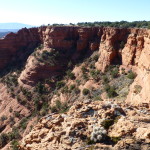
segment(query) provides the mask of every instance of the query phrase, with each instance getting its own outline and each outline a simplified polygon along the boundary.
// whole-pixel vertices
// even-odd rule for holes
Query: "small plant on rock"
[[[107,133],[107,131],[102,127],[95,127],[94,126],[93,131],[91,134],[91,138],[90,139],[95,142],[99,142],[105,140]]]
[[[84,96],[85,95],[87,95],[91,92],[86,88],[84,88],[82,92]]]
[[[134,72],[130,71],[129,72],[127,76],[129,79],[133,79],[137,76],[136,75]]]

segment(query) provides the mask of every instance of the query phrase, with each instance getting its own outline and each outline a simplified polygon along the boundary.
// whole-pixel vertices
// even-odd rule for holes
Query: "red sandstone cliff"
[[[15,57],[17,53],[21,51],[21,53],[27,53],[25,52],[29,50],[27,49],[31,49],[37,46],[38,43],[40,43],[40,37],[38,33],[38,28],[34,28],[28,29],[24,28],[24,29],[18,31],[18,33],[9,33],[4,39],[0,39],[0,69],[3,69],[7,64],[11,62],[11,60]],[[19,58],[14,58],[17,59]]]
[[[137,75],[134,81],[130,87],[130,90],[125,103],[129,103],[133,105],[141,105],[150,103],[150,93],[149,95],[150,87],[150,50],[150,30],[144,29],[126,29],[108,28],[96,27],[90,28],[86,27],[39,27],[41,28],[24,29],[20,30],[17,34],[11,33],[7,35],[5,39],[0,39],[0,68],[2,72],[7,65],[17,59],[21,60],[26,53],[28,53],[25,67],[21,73],[18,79],[19,85],[23,87],[34,87],[38,81],[57,75],[63,74],[67,69],[68,61],[73,60],[76,64],[75,60],[86,54],[84,52],[91,54],[94,50],[99,50],[99,56],[98,60],[95,64],[95,67],[99,70],[105,73],[107,66],[112,65],[118,65],[126,70],[132,69]],[[10,107],[15,114],[15,111],[19,112],[21,116],[27,116],[31,113],[27,107],[22,105],[17,102],[16,97],[12,98],[12,96],[7,91],[8,89],[2,84],[0,84],[1,89],[0,92],[1,103],[0,107],[1,111],[0,113],[0,117],[4,118],[5,114],[7,118],[11,117]],[[121,121],[114,125],[112,131],[112,136],[116,135],[116,132],[121,135],[124,131],[124,127],[130,124],[133,129],[134,127],[132,122],[134,114],[138,113],[138,109],[133,112],[131,111],[128,115],[129,119],[126,124],[126,119],[125,121],[123,117]],[[46,59],[44,53],[48,54],[54,51],[60,52],[60,56],[57,61],[51,64],[46,62]],[[6,120],[2,122],[0,128],[1,132],[10,131],[10,122]],[[90,88],[95,81],[90,80],[80,87],[81,91],[85,87]],[[80,78],[81,66],[78,68],[73,68],[79,70],[74,73],[78,79]],[[144,133],[146,127],[147,129],[147,124],[141,122],[142,126],[140,134]],[[147,119],[148,112],[147,114],[143,116],[138,118],[142,122]],[[67,84],[71,85],[76,81],[71,81],[69,80]],[[34,51],[34,48],[41,44],[43,45]],[[19,118],[15,117],[16,124],[20,121]],[[32,104],[32,100],[29,96],[28,103]],[[137,136],[143,137],[136,132],[137,140],[139,137]],[[56,95],[55,95],[48,101],[52,101]],[[124,109],[128,111],[126,104]],[[99,88],[99,85],[95,85],[96,88]],[[98,106],[97,105],[91,106],[95,108]],[[137,121],[136,115],[134,120]],[[122,124],[122,120],[124,120],[123,126]],[[29,137],[30,142],[33,141]],[[41,60],[42,56],[45,59]],[[54,57],[50,57],[51,60]],[[13,89],[17,91],[19,89]],[[34,149],[34,146],[30,149]],[[132,121],[128,123],[129,120]],[[139,125],[137,122],[137,127]],[[149,130],[147,135],[149,134]]]
[[[3,69],[10,61],[13,56],[23,47],[27,49],[41,43],[44,45],[42,50],[52,48],[60,50],[64,50],[68,51],[71,49],[75,49],[77,54],[79,53],[86,49],[93,50],[99,49],[100,56],[98,61],[95,65],[99,70],[104,71],[107,66],[111,64],[117,64],[127,67],[136,68],[138,76],[135,80],[135,82],[131,88],[128,99],[134,101],[142,99],[142,101],[147,102],[149,98],[147,94],[150,87],[148,82],[149,77],[148,73],[150,64],[149,63],[149,55],[150,35],[150,31],[146,29],[127,29],[105,28],[101,28],[95,27],[91,28],[73,27],[43,27],[39,28],[25,29],[20,30],[17,34],[12,33],[7,35],[5,39],[0,40],[0,52],[1,50],[0,59],[0,68]],[[23,85],[23,84],[32,85],[32,83],[37,82],[40,78],[44,78],[49,76],[52,72],[60,69],[59,66],[50,67],[46,65],[35,64],[33,58],[32,56],[28,58],[26,69],[22,73],[19,79],[19,83]],[[134,84],[138,84],[143,87],[140,93],[135,95],[133,88]],[[121,42],[124,42],[124,47],[121,47]],[[76,54],[73,54],[69,56],[73,58]]]

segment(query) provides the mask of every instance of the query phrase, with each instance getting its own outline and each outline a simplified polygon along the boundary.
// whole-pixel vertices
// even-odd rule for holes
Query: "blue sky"
[[[72,22],[73,23],[82,22],[105,21],[118,21],[125,20],[129,21],[142,20],[150,20],[150,0],[0,0],[1,9],[0,10],[0,23],[5,22],[17,22],[29,24],[33,25],[37,25],[57,23],[68,23]]]

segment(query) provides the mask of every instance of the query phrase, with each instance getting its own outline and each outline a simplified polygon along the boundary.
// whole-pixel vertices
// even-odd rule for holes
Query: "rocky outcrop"
[[[133,71],[137,73],[137,76],[135,80],[130,89],[129,96],[128,94],[127,102],[132,103],[130,104],[138,105],[144,103],[150,103],[149,98],[150,100],[149,94],[147,94],[150,90],[150,85],[149,81],[150,77],[149,75],[150,61],[149,52],[150,54],[149,48],[150,50],[150,30],[144,29],[120,29],[108,28],[103,31],[103,34],[101,40],[100,47],[99,51],[100,55],[98,62],[95,64],[97,68],[98,69],[104,72],[107,66],[115,64],[121,65],[123,67],[127,69],[128,67],[128,70],[133,69]],[[140,91],[136,92],[136,87],[139,87]]]
[[[0,59],[0,69],[3,69],[13,59],[18,59],[22,56],[16,54],[20,51],[24,53],[31,49],[31,53],[36,44],[43,44],[41,51],[46,50],[53,48],[59,51],[63,51],[70,59],[75,59],[79,54],[83,55],[82,51],[89,50],[97,50],[99,47],[99,52],[100,56],[98,60],[95,64],[96,68],[104,72],[107,66],[115,64],[122,65],[123,68],[132,69],[137,72],[137,76],[132,86],[127,99],[127,102],[134,104],[149,103],[150,98],[148,94],[150,89],[149,76],[149,70],[150,66],[149,62],[150,35],[150,31],[146,29],[120,29],[114,28],[92,27],[91,28],[85,27],[68,27],[70,26],[62,27],[52,27],[48,26],[48,27],[33,28],[29,29],[24,29],[20,30],[17,34],[11,33],[7,35],[5,39],[0,39],[0,52],[1,50]],[[27,63],[26,68],[22,73],[18,81],[23,86],[31,86],[35,84],[38,80],[50,77],[57,72],[61,72],[62,67],[58,66],[41,65],[39,64],[35,65],[32,61],[36,58],[29,57]],[[137,85],[141,89],[139,93],[135,92],[135,88]],[[60,64],[64,61],[61,58],[59,62]],[[64,66],[65,69],[68,62],[66,62]],[[17,58],[13,58],[16,56],[17,55]],[[67,61],[67,57],[65,60]]]
[[[121,44],[126,43],[127,38],[130,30],[126,29],[107,28],[103,28],[103,33],[101,39],[99,51],[100,55],[98,62],[95,64],[98,69],[104,72],[107,66],[111,65],[112,64],[120,64],[122,63],[121,48]]]
[[[28,86],[32,86],[34,85],[41,79],[49,78],[57,74],[62,74],[61,70],[63,70],[67,69],[67,62],[74,59],[80,55],[82,55],[83,50],[89,50],[93,51],[98,49],[100,41],[101,35],[101,29],[99,28],[89,28],[69,27],[49,27],[45,28],[39,28],[39,33],[42,33],[41,39],[43,44],[43,48],[35,53],[42,53],[42,51],[48,51],[51,49],[55,49],[55,50],[60,52],[61,53],[65,53],[60,55],[63,56],[59,59],[59,63],[52,66],[47,64],[41,64],[38,60],[38,63],[35,63],[37,59],[32,56],[28,58],[27,63],[25,69],[20,76],[19,81],[20,85],[28,87]]]
[[[5,68],[7,64],[11,63],[14,59],[19,60],[19,57],[20,57],[26,53],[27,53],[27,51],[32,49],[36,47],[39,42],[40,44],[40,37],[38,32],[38,28],[34,28],[28,29],[24,28],[24,29],[18,31],[18,33],[9,33],[4,39],[0,39],[0,68],[1,70]],[[20,51],[20,56],[17,55]]]
[[[146,115],[142,113],[139,113],[137,109],[133,107],[127,110],[128,106],[123,105],[123,104],[119,106],[118,104],[112,102],[98,101],[93,102],[90,100],[86,100],[82,102],[76,102],[70,109],[68,113],[62,114],[50,114],[41,119],[37,125],[33,129],[21,142],[20,149],[23,150],[28,150],[41,149],[45,150],[50,148],[52,149],[60,149],[64,150],[66,149],[70,150],[81,149],[88,149],[93,146],[93,148],[102,149],[104,146],[111,150],[113,149],[116,150],[123,149],[122,143],[127,144],[134,149],[137,146],[133,144],[140,139],[145,140],[145,143],[150,141],[149,133],[149,129],[147,132],[145,127],[148,127],[148,123],[140,121],[137,122],[137,119]],[[103,137],[108,142],[100,141],[92,145],[88,145],[92,136],[93,130],[95,131],[98,127],[102,129],[104,125],[106,127],[111,119],[115,119],[114,124],[108,129],[106,129],[105,134],[109,135],[112,139],[117,137],[120,141],[114,147],[110,145],[111,140],[109,138]],[[129,136],[133,138],[128,139]],[[144,131],[146,131],[144,135],[143,134]],[[132,114],[134,110],[134,115]]]

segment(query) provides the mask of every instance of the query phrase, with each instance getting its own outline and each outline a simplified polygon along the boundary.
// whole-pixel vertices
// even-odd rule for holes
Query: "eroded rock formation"
[[[0,117],[5,120],[1,123],[0,132],[6,132],[11,130],[10,124],[9,120],[4,118],[10,118],[12,109],[13,109],[14,114],[16,109],[22,117],[27,117],[31,114],[29,105],[33,105],[35,101],[32,100],[33,91],[28,91],[25,89],[34,89],[36,84],[40,81],[64,74],[70,61],[74,64],[75,68],[70,67],[75,75],[76,81],[68,79],[67,83],[68,89],[64,89],[67,91],[70,90],[68,95],[64,94],[61,90],[48,99],[49,104],[56,103],[55,99],[59,98],[59,94],[65,102],[72,92],[69,88],[77,88],[74,86],[78,85],[77,93],[81,91],[85,88],[90,89],[94,89],[103,88],[103,82],[100,78],[97,85],[95,82],[98,81],[87,77],[90,74],[105,74],[105,70],[111,65],[118,65],[120,69],[120,72],[124,71],[124,77],[121,79],[127,81],[125,77],[129,70],[136,73],[136,77],[130,87],[126,100],[122,100],[122,104],[115,99],[108,99],[112,102],[107,104],[105,103],[108,98],[105,94],[101,95],[103,102],[91,102],[91,100],[87,101],[79,102],[85,95],[82,93],[76,97],[71,101],[73,105],[67,114],[51,114],[41,119],[37,126],[35,126],[31,133],[22,140],[21,149],[45,149],[50,147],[54,149],[75,149],[80,147],[87,141],[83,140],[90,137],[92,132],[94,131],[93,126],[101,126],[100,121],[110,119],[116,120],[107,131],[107,135],[112,138],[115,137],[119,138],[123,137],[114,148],[117,149],[125,148],[125,144],[131,144],[131,149],[136,145],[140,149],[148,144],[139,146],[138,140],[142,140],[146,143],[150,142],[149,133],[150,135],[148,124],[150,122],[149,118],[150,96],[149,92],[150,90],[150,30],[146,29],[123,29],[99,27],[74,27],[70,26],[62,27],[49,27],[43,27],[27,29],[21,29],[17,34],[12,33],[8,34],[5,38],[0,40],[0,68],[2,72],[7,65],[11,68],[11,63],[19,61],[23,59],[26,62],[25,67],[20,73],[12,72],[17,74],[18,84],[15,88],[8,87],[11,83],[7,83],[7,80],[14,78],[11,76],[2,79],[4,84],[0,84],[1,89],[0,92]],[[90,73],[88,75],[84,61],[83,56],[87,54],[91,55],[96,49],[99,54],[98,61],[95,57],[94,66],[91,62],[94,56],[87,61],[91,67]],[[15,95],[11,95],[14,91],[20,93],[23,99],[26,95],[26,106],[19,104],[18,101],[23,102]],[[99,148],[107,147],[109,150],[113,147],[98,143],[95,145]],[[76,83],[81,79],[82,81],[83,71],[85,74],[86,81],[82,84]],[[17,116],[15,119],[16,124],[21,120]],[[128,91],[128,86],[130,85],[129,82],[123,90]],[[80,60],[81,66],[77,67],[78,60]],[[90,148],[83,145],[83,149]],[[38,99],[40,104],[42,105],[41,99]],[[114,82],[120,82],[119,79]],[[46,87],[51,88],[48,84]],[[136,141],[134,143],[133,136]],[[98,90],[99,94],[102,92]],[[99,136],[101,140],[101,133]],[[25,96],[23,94],[25,91]]]

